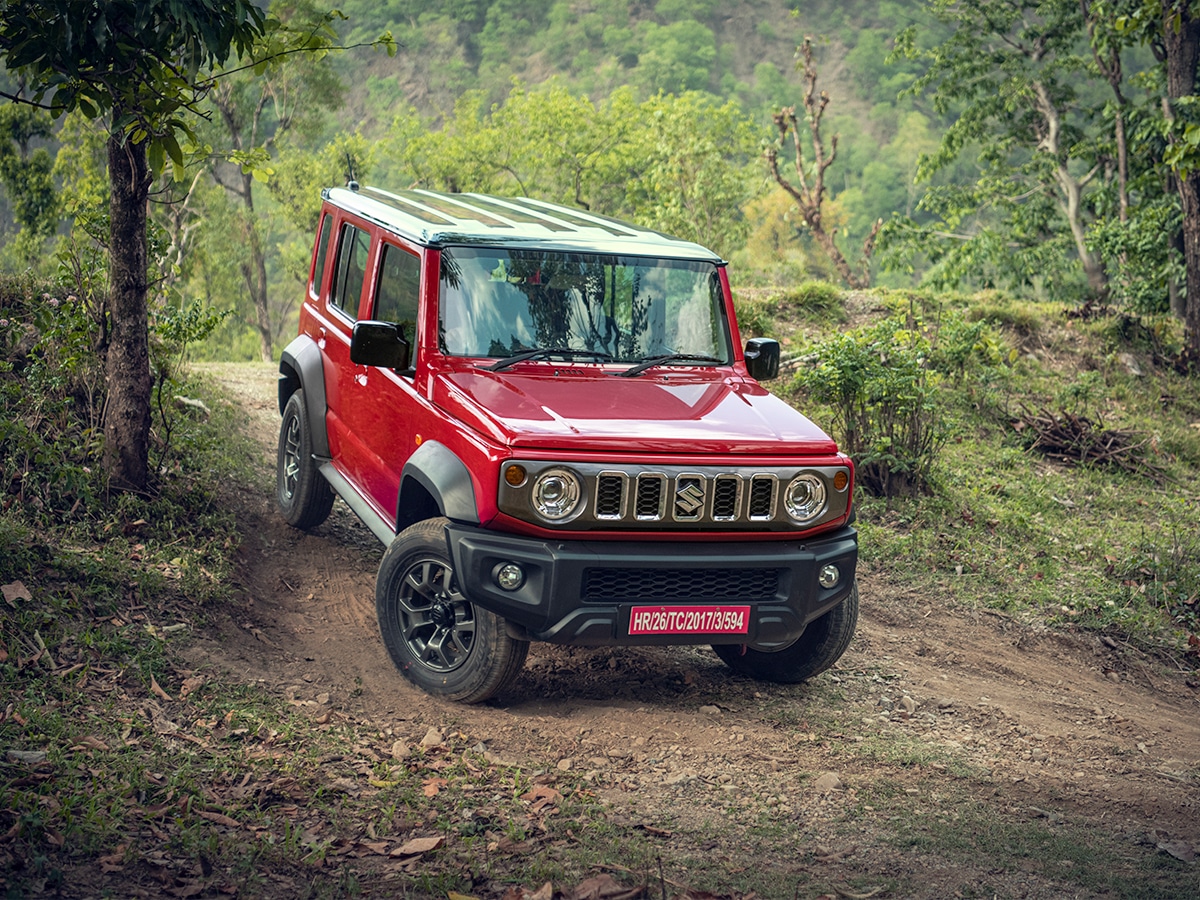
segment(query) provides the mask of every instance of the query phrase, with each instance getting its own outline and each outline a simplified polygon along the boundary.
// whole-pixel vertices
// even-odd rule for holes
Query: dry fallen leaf
[[[432,798],[437,795],[441,788],[448,785],[448,779],[437,777],[431,777],[423,781],[423,788],[424,796]]]
[[[103,741],[95,736],[88,735],[79,739],[76,745],[72,747],[72,750],[89,749],[93,749],[103,751],[107,751],[111,748]]]
[[[197,813],[200,817],[212,822],[232,828],[240,828],[241,824],[236,820],[230,817],[220,813],[211,812],[202,810]]]
[[[165,701],[172,701],[171,697],[157,682],[153,675],[151,675],[150,687],[152,692],[161,699]]]
[[[186,700],[188,696],[200,688],[205,682],[204,676],[192,676],[184,680],[180,689],[180,700]]]
[[[442,835],[433,837],[417,838],[411,839],[401,846],[391,851],[390,856],[394,858],[416,856],[432,851],[443,845],[445,839]]]
[[[16,608],[16,600],[32,601],[32,597],[25,585],[20,581],[16,581],[11,583],[0,586],[0,591],[11,607]]]

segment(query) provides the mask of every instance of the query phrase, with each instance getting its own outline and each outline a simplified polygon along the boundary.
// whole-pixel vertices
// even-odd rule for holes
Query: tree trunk
[[[145,145],[110,134],[107,147],[111,189],[110,214],[110,327],[106,357],[107,404],[105,413],[103,465],[113,488],[143,490],[147,487],[152,382],[149,359],[147,292],[147,202],[150,183]]]
[[[1163,43],[1166,59],[1168,98],[1172,101],[1194,94],[1197,77],[1197,64],[1200,59],[1200,10],[1193,11],[1190,0],[1181,2],[1163,2]],[[1200,359],[1200,173],[1192,172],[1186,178],[1175,176],[1181,203],[1183,248],[1186,277],[1186,312],[1185,321],[1188,349],[1194,358]]]

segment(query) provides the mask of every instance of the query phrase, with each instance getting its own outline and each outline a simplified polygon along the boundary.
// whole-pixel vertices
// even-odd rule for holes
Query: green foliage
[[[57,229],[59,217],[59,198],[52,179],[53,164],[49,151],[43,147],[31,148],[31,141],[48,139],[51,134],[51,120],[48,113],[28,106],[10,104],[0,108],[0,180],[19,228],[11,251],[18,265],[37,267],[43,244]]]
[[[100,364],[91,347],[95,312],[75,294],[59,294],[49,285],[26,279],[4,279],[0,284],[0,471],[5,475],[0,487],[0,506],[19,503],[34,521],[48,521],[80,506],[93,504],[102,486],[93,471],[100,445],[100,420],[104,397]]]
[[[1134,314],[1154,314],[1169,311],[1169,288],[1172,283],[1183,283],[1183,265],[1179,253],[1164,236],[1177,233],[1182,223],[1178,197],[1161,196],[1142,205],[1130,220],[1123,222],[1114,215],[1101,219],[1089,230],[1089,242],[1105,261],[1109,274],[1109,283],[1113,301]]]
[[[807,363],[796,375],[795,384],[809,400],[828,405],[833,411],[840,446],[856,461],[856,484],[871,494],[886,497],[914,496],[929,490],[937,451],[947,432],[936,402],[937,375],[928,367],[930,349],[929,339],[898,316],[826,339],[815,346]]]
[[[725,254],[737,247],[747,231],[740,209],[752,194],[748,166],[756,151],[755,129],[733,102],[721,104],[706,94],[664,95],[637,104],[631,90],[618,90],[599,105],[555,82],[533,91],[516,85],[507,100],[486,110],[482,94],[464,94],[441,131],[422,131],[413,112],[398,116],[393,126],[392,158],[383,164],[393,177],[441,190],[527,195],[583,207],[703,243]]]

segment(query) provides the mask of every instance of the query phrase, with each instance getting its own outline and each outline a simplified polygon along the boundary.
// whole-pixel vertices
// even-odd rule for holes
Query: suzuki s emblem
[[[688,516],[695,516],[704,504],[704,491],[701,486],[694,481],[690,481],[677,489],[676,496],[676,508],[679,513]]]

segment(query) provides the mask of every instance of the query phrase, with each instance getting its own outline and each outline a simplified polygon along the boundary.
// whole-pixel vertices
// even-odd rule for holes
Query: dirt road
[[[1178,866],[1181,897],[1190,892],[1198,864],[1182,861],[1200,849],[1200,688],[1195,673],[1171,671],[1095,636],[1053,633],[993,612],[949,607],[940,597],[914,594],[869,569],[860,574],[863,617],[857,637],[838,667],[805,686],[779,687],[733,677],[708,649],[575,650],[535,645],[520,681],[496,702],[470,707],[440,702],[411,687],[392,667],[376,632],[372,581],[382,548],[339,501],[331,520],[309,535],[290,529],[273,513],[269,488],[278,420],[272,368],[244,365],[209,370],[242,402],[262,444],[263,491],[241,495],[246,536],[240,566],[242,605],[205,653],[234,678],[257,680],[298,704],[325,705],[401,738],[417,741],[431,726],[456,728],[500,757],[541,769],[585,772],[619,816],[665,829],[700,853],[726,854],[730,866],[776,866],[784,876],[818,870],[835,879],[875,878],[920,896],[1088,896],[1103,892],[1062,866],[998,864],[988,853],[989,828],[1002,843],[1027,828],[1104,836],[1124,851],[1108,863],[1136,881],[1139,866]],[[765,821],[778,823],[776,848],[766,859],[744,857],[763,850],[746,835]],[[955,831],[968,849],[951,854]],[[1006,844],[1005,859],[1021,854]]]

